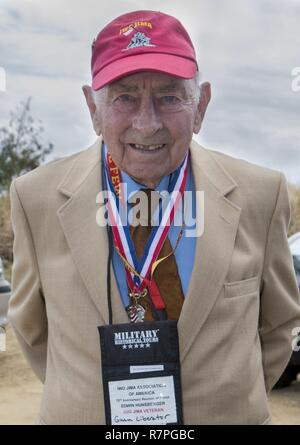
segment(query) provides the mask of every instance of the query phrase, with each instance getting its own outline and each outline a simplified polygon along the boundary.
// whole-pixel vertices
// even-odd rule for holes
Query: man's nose
[[[146,137],[151,136],[163,127],[162,125],[161,118],[159,114],[156,109],[152,99],[148,98],[142,101],[140,106],[132,122],[132,127],[137,130],[141,133]]]

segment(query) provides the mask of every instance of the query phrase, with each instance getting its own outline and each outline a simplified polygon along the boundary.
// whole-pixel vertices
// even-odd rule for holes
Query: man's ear
[[[193,131],[197,134],[200,131],[203,119],[204,119],[205,113],[211,98],[211,87],[210,83],[206,82],[200,86],[200,96],[198,104],[197,109],[196,117],[195,118]]]
[[[101,134],[101,128],[99,120],[97,116],[97,107],[95,103],[93,92],[91,87],[85,84],[82,88],[90,114],[92,121],[94,130],[98,136]]]

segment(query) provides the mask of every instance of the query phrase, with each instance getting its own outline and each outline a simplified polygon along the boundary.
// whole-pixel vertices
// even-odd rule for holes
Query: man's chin
[[[147,169],[135,169],[137,170],[131,169],[126,171],[127,174],[136,182],[149,188],[155,188],[159,183],[164,175],[164,174],[160,175],[157,175],[149,177],[149,168]]]

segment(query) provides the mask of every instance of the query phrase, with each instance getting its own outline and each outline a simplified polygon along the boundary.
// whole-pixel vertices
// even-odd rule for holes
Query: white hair
[[[101,95],[102,95],[104,90],[105,86],[97,90],[92,89],[92,95],[95,102],[97,101],[100,96]]]
[[[202,87],[200,81],[201,81],[202,73],[198,71],[197,71],[193,79],[195,83],[196,91],[196,99],[199,103],[199,101],[201,97],[202,91]]]

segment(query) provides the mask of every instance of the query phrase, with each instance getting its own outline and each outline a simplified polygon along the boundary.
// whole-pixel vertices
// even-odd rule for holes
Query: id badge
[[[106,421],[106,425],[183,425],[179,351],[177,325],[176,321],[168,320],[163,321],[110,325],[98,327],[100,338],[102,365],[102,375]]]

